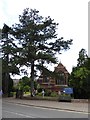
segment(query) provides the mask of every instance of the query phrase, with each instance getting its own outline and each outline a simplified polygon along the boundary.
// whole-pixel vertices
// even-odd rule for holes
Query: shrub
[[[51,94],[51,90],[45,90],[45,96],[50,96]]]
[[[57,93],[56,92],[52,92],[51,95],[51,97],[56,97],[57,95]]]
[[[14,93],[12,92],[10,92],[8,96],[9,97],[13,97]]]
[[[42,92],[42,88],[38,88],[38,93],[41,93]]]
[[[39,95],[37,96],[42,96],[42,92],[41,92],[37,94]]]
[[[61,96],[72,96],[69,94],[62,93],[64,94],[60,95]]]
[[[26,86],[25,85],[23,89],[25,93],[30,91],[30,87],[31,86],[27,85]]]

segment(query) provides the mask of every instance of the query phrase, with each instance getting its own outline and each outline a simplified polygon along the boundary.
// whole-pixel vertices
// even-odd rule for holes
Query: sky
[[[58,37],[64,37],[65,40],[73,39],[73,44],[68,51],[63,51],[62,54],[57,56],[58,57],[58,61],[62,63],[70,73],[72,71],[72,67],[77,65],[77,61],[79,52],[83,47],[87,52],[88,55],[88,0],[0,0],[0,28],[2,28],[4,23],[5,23],[10,26],[12,26],[12,24],[18,23],[18,16],[22,14],[24,8],[36,9],[39,10],[39,14],[43,16],[44,17],[50,16],[56,23],[59,23],[58,30],[57,29]],[[54,70],[54,67],[58,65],[51,65],[50,64],[49,69]]]

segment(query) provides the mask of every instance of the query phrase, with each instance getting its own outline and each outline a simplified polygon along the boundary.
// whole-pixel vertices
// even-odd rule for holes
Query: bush
[[[51,95],[51,97],[56,97],[57,95],[57,93],[56,92],[52,92]]]
[[[42,92],[42,88],[38,88],[38,93],[41,93]]]
[[[37,96],[42,96],[42,92],[41,92],[37,94],[39,95]]]
[[[9,97],[13,97],[14,93],[12,92],[10,92],[8,96]]]
[[[23,89],[25,93],[30,91],[30,87],[31,86],[27,85],[26,86],[25,85]]]
[[[45,90],[45,96],[51,96],[51,90]]]

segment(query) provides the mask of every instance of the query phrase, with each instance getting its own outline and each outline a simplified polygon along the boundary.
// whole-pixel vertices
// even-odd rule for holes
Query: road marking
[[[77,111],[69,110],[65,109],[67,110],[60,109],[62,110],[55,108],[57,109],[53,108],[49,108],[42,106],[40,106],[29,105],[18,103],[14,103],[14,104],[10,102],[6,103],[9,104],[17,105],[27,107],[32,107],[33,106],[33,108],[38,108],[43,109],[54,110],[67,112],[76,113],[83,114],[87,114],[87,115],[89,114],[83,111],[84,112],[81,111]]]
[[[14,114],[18,115],[29,118],[36,118],[34,116],[30,115],[30,116],[23,114],[10,111],[4,110],[5,112]]]

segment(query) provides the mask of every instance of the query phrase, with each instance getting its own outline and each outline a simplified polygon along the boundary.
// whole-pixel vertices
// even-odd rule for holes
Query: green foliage
[[[52,91],[47,89],[45,89],[45,96],[50,96]]]
[[[59,23],[54,22],[54,19],[50,19],[52,18],[50,16],[46,17],[43,17],[39,15],[39,10],[38,12],[35,8],[34,10],[32,9],[27,8],[23,11],[22,15],[19,15],[19,24],[16,24],[12,26],[12,28],[9,27],[5,24],[2,31],[3,33],[2,37],[7,39],[3,39],[2,44],[2,51],[4,55],[3,58],[3,71],[6,72],[8,71],[8,73],[17,74],[19,73],[19,68],[16,66],[19,65],[20,67],[24,66],[31,67],[31,94],[32,96],[32,91],[34,87],[34,83],[33,85],[34,79],[36,74],[35,69],[42,71],[44,70],[45,74],[47,74],[49,75],[53,73],[51,71],[47,69],[46,64],[53,63],[57,63],[57,58],[55,57],[56,53],[57,53],[61,54],[62,50],[66,50],[70,49],[70,45],[72,44],[72,40],[64,40],[64,38],[63,37],[59,38],[57,38],[57,34],[56,31],[58,24]],[[8,67],[8,63],[12,64]],[[23,84],[19,87],[22,88]],[[23,72],[26,73],[26,72],[27,71]],[[16,43],[18,44],[15,44]]]
[[[41,87],[39,83],[37,83],[37,89],[41,88]]]
[[[30,91],[30,80],[27,76],[23,76],[25,77],[21,77],[23,78],[19,80],[19,82],[15,87],[15,89],[22,90],[24,91],[22,92],[26,92]]]
[[[19,74],[19,70],[15,61],[16,60],[16,56],[17,52],[16,51],[17,47],[14,42],[15,41],[11,38],[10,34],[11,36],[11,31],[12,31],[10,27],[5,24],[4,25],[2,29],[2,39],[0,39],[0,44],[1,42],[0,47],[0,52],[2,52],[2,56],[0,56],[2,60],[2,81],[3,91],[4,91],[3,93],[9,96],[12,86],[12,82],[10,76],[10,74]]]
[[[59,96],[72,96],[70,94],[66,94],[64,93]]]
[[[42,96],[42,92],[41,92],[37,94],[39,95],[37,96]]]
[[[84,66],[87,58],[87,55],[85,49],[81,49],[79,53],[79,58],[77,59],[78,63],[77,66]]]
[[[38,93],[42,92],[42,88],[38,88],[37,91],[38,89]]]
[[[23,89],[25,93],[30,91],[30,87],[31,86],[27,85],[26,86],[25,85]]]
[[[74,98],[90,98],[90,89],[89,88],[90,82],[89,78],[90,74],[90,64],[89,66],[90,60],[86,54],[84,49],[82,49],[79,53],[79,55],[77,67],[74,67],[71,74],[69,81],[69,86],[73,87],[74,89]]]
[[[24,8],[23,14],[19,16],[19,24],[15,24],[13,27],[13,35],[17,41],[18,39],[19,41],[19,45],[20,43],[21,47],[18,47],[19,53],[19,64],[22,65],[26,65],[28,67],[32,66],[31,67],[31,81],[34,81],[35,71],[34,72],[35,65],[37,69],[42,70],[44,69],[49,72],[45,66],[44,63],[56,63],[57,61],[56,57],[55,56],[56,53],[62,53],[59,51],[64,50],[66,50],[70,48],[69,46],[72,44],[72,40],[68,40],[66,41],[62,38],[64,37],[58,38],[57,37],[56,31],[58,24],[59,23],[55,23],[53,19],[50,18],[50,16],[46,17],[45,18],[39,15],[39,10],[38,12],[35,8],[34,10],[32,9],[26,8],[25,10]],[[37,61],[38,65],[35,64],[35,61]],[[33,90],[33,83],[31,87]],[[52,41],[49,41],[53,39],[56,39]],[[42,63],[43,61],[43,65]]]
[[[19,70],[16,63],[17,48],[17,47],[14,42],[13,38],[11,37],[11,33],[12,29],[8,26],[5,24],[4,25],[2,31],[2,39],[0,39],[1,44],[0,45],[0,51],[1,51],[3,55],[1,56],[2,58],[2,73],[8,73],[6,72],[13,74],[19,74]]]
[[[56,63],[56,59],[54,55],[55,55],[56,52],[59,52],[64,49],[66,50],[69,49],[69,45],[73,44],[72,43],[72,40],[63,41],[63,37],[62,37],[58,39],[57,38],[56,29],[58,25],[58,23],[55,23],[53,19],[50,18],[50,16],[43,18],[43,17],[39,15],[39,10],[38,12],[35,8],[34,10],[26,8],[25,10],[24,8],[23,14],[19,16],[19,18],[20,24],[16,24],[13,29],[14,30],[13,34],[16,39],[18,39],[20,44],[21,44],[22,48],[20,46],[20,53],[21,57],[19,62],[23,65],[23,64],[28,66],[32,61],[32,60],[36,61],[37,59],[41,64],[42,60],[47,62],[48,63]],[[52,38],[57,39],[52,42],[50,42],[50,39],[54,39]]]
[[[19,90],[23,90],[24,88],[24,86],[22,82],[20,81],[15,88]]]
[[[20,82],[24,85],[22,86],[30,85],[30,78],[29,78],[26,76],[24,76],[24,78],[23,76],[21,80],[20,78]]]
[[[23,90],[23,92],[26,92],[24,93],[29,92],[30,92],[30,88],[31,82],[30,78],[29,78],[26,76],[25,76],[20,79],[18,84],[17,85],[16,87],[15,85],[15,89]],[[37,89],[37,83],[38,82],[34,81],[34,89]]]
[[[89,70],[88,72],[88,69],[84,67],[80,67],[74,72],[74,76],[77,78],[80,78],[82,80],[86,78],[90,72]]]
[[[57,97],[57,93],[55,92],[51,92],[51,95],[49,96],[53,97]]]

